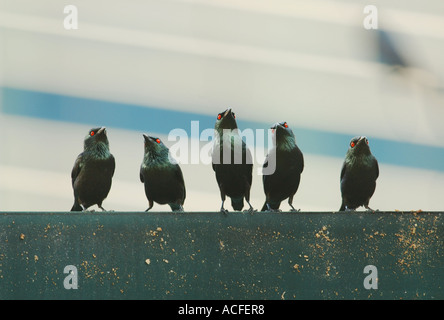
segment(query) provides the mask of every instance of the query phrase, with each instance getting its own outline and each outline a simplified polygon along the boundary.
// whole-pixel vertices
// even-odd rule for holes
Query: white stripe
[[[257,0],[175,0],[178,2],[183,2],[192,4],[207,5],[251,12],[256,12],[271,15],[285,16],[323,22],[355,27],[363,27],[363,21],[366,15],[363,11],[365,6],[374,2],[355,4],[357,3],[323,0]],[[388,30],[413,35],[428,36],[426,37],[444,39],[444,20],[443,15],[429,14],[407,11],[397,8],[389,8],[385,2],[383,6],[375,4],[378,10],[379,22]]]
[[[377,63],[309,54],[305,54],[245,45],[233,44],[217,41],[206,40],[189,37],[140,31],[136,30],[104,26],[83,22],[78,30],[72,31],[64,30],[61,20],[36,17],[27,15],[7,13],[0,13],[0,27],[18,30],[73,38],[77,39],[97,41],[121,45],[150,48],[183,53],[213,57],[217,58],[258,63],[310,70],[325,73],[331,73],[364,78],[372,78],[383,66]]]

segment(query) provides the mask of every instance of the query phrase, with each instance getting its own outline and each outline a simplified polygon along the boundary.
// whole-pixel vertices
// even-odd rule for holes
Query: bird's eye
[[[235,113],[233,113],[233,118],[236,118]]]
[[[355,146],[355,142],[353,140],[350,144],[351,147],[353,148]]]
[[[161,143],[159,142],[161,142],[159,138],[155,140],[157,141],[156,142],[159,144]]]
[[[218,121],[219,120],[223,117],[222,116],[220,113],[217,117]]]
[[[94,136],[95,132],[93,131],[91,131],[90,134],[90,136]]]
[[[285,121],[284,126],[286,128],[288,128],[288,125]]]
[[[368,139],[365,140],[368,146],[369,142]]]

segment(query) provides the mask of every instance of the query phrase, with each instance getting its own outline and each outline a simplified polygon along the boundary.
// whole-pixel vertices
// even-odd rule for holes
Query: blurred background
[[[372,1],[378,10],[378,29],[366,30],[364,25],[366,1],[218,0],[191,0],[73,1],[66,3],[54,0],[0,0],[0,211],[68,211],[73,203],[70,173],[76,157],[83,149],[83,139],[91,127],[106,126],[111,150],[116,159],[116,169],[111,190],[103,206],[110,211],[141,211],[149,207],[138,175],[143,153],[143,133],[159,136],[170,147],[176,142],[168,140],[169,131],[179,128],[191,133],[191,121],[199,121],[199,131],[213,127],[217,114],[231,106],[236,115],[240,129],[266,129],[276,122],[288,121],[306,160],[299,190],[294,199],[294,206],[304,211],[337,211],[341,202],[339,179],[341,166],[351,138],[358,135],[368,136],[373,154],[379,159],[380,175],[370,207],[381,210],[444,210],[444,2],[440,0],[416,1],[412,0]],[[188,163],[181,163],[187,190],[185,211],[218,211],[221,200],[211,164],[191,164],[190,154]],[[256,173],[261,164],[255,163],[251,200],[253,207],[260,209],[264,201],[261,176]],[[78,8],[78,30],[64,29],[64,7],[67,3]],[[170,211],[169,207],[155,204],[154,211]],[[282,203],[281,209],[288,210],[288,203]]]

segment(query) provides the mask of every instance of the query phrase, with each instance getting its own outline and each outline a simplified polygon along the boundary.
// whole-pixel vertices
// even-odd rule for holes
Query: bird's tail
[[[74,201],[73,208],[72,206],[71,211],[83,211],[83,209],[81,205],[76,201]]]
[[[233,209],[237,211],[241,211],[244,205],[243,197],[239,197],[241,198],[231,198],[231,202]]]
[[[345,211],[345,205],[344,201],[342,201],[341,206],[339,210],[340,211]]]

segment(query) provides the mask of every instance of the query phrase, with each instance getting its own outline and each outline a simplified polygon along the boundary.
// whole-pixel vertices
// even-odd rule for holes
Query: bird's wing
[[[84,153],[82,153],[78,155],[75,162],[71,173],[72,185],[74,185],[74,183],[81,170],[81,165],[83,154]]]
[[[301,151],[301,174],[303,172],[305,163],[304,162],[304,157]]]
[[[243,148],[245,148],[246,160],[246,174],[247,180],[250,186],[251,186],[252,182],[253,161],[252,155],[250,151],[244,142],[243,143]]]
[[[265,194],[269,193],[268,192],[268,186],[269,184],[267,182],[269,175],[265,174],[263,174],[262,177],[263,186]],[[263,170],[268,167],[268,160],[269,156],[267,153],[263,166]]]
[[[346,165],[345,161],[344,161],[341,171],[340,180],[342,180],[345,174],[346,169]]]
[[[111,153],[110,158],[110,159],[112,166],[112,175],[110,176],[113,176],[115,171],[115,159],[113,155]]]
[[[186,190],[184,181],[183,174],[181,170],[179,165],[177,163],[175,166],[175,170],[176,178],[183,187],[184,197],[185,200],[186,194]]]
[[[376,180],[379,176],[379,167],[378,162],[376,158],[374,158],[375,168],[375,178]]]
[[[142,166],[141,165],[140,172],[140,180],[143,184],[144,183],[144,179]]]

